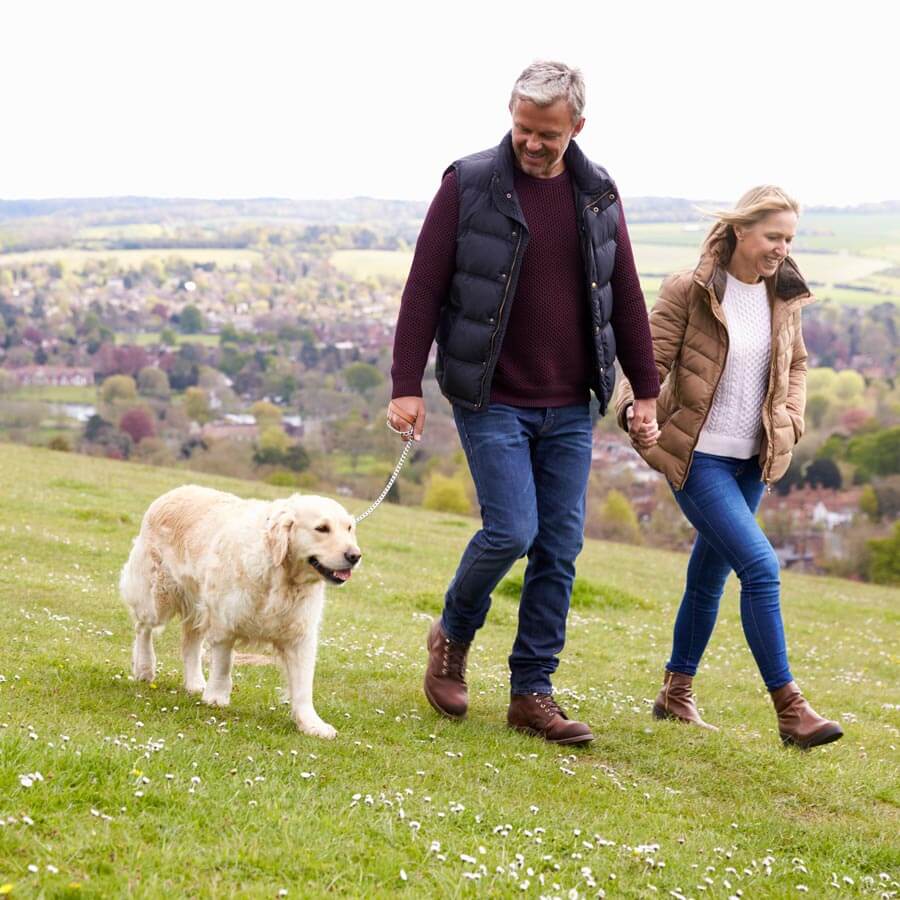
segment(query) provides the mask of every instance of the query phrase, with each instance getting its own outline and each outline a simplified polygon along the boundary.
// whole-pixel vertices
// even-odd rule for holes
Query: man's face
[[[519,167],[528,175],[539,178],[551,178],[564,171],[563,156],[572,138],[579,134],[585,122],[584,118],[573,121],[571,108],[567,101],[561,99],[548,106],[539,106],[529,100],[517,98],[511,107],[512,121],[512,144]]]

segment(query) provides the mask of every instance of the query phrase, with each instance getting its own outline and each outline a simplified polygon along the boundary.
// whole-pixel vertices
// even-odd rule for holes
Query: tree
[[[258,445],[261,450],[270,451],[276,451],[279,457],[287,452],[290,442],[286,433],[278,425],[270,425],[261,431],[258,441]]]
[[[289,438],[279,425],[270,425],[261,430],[252,459],[256,465],[279,465],[283,463],[290,446]]]
[[[250,411],[256,420],[261,431],[271,427],[277,427],[279,431],[281,430],[282,412],[280,408],[271,402],[261,400],[253,404]]]
[[[869,540],[868,545],[870,553],[869,569],[871,580],[876,583],[890,585],[900,585],[900,522],[896,522],[892,533],[888,538]]]
[[[891,519],[896,518],[900,512],[900,475],[891,475],[873,481],[872,486],[876,495],[879,516]]]
[[[299,443],[294,443],[288,449],[283,458],[283,464],[295,472],[299,472],[304,471],[309,468],[311,461],[309,456],[304,447]],[[387,499],[390,499],[390,493]]]
[[[865,389],[865,381],[862,375],[851,369],[844,369],[837,374],[834,384],[833,392],[845,405],[850,401],[856,398],[861,397]]]
[[[847,444],[846,459],[858,467],[858,479],[865,481],[876,475],[888,475],[900,473],[900,424],[890,428],[855,436]]]
[[[427,509],[468,515],[471,511],[471,507],[466,493],[465,486],[461,479],[445,476],[438,472],[434,472],[427,483],[423,500],[423,506]]]
[[[151,412],[144,407],[135,407],[126,411],[122,416],[119,422],[119,429],[130,437],[134,444],[139,444],[143,439],[155,436],[156,432],[155,418]]]
[[[179,355],[172,364],[168,372],[168,376],[171,388],[177,391],[187,390],[188,388],[196,386],[199,378],[199,366],[195,363],[184,357]]]
[[[237,330],[233,324],[229,322],[223,326],[220,332],[219,339],[220,345],[227,343],[240,343],[240,336]]]
[[[154,366],[145,366],[138,374],[137,383],[139,394],[146,396],[163,398],[169,396],[170,392],[170,386],[168,377],[164,371]]]
[[[605,539],[629,543],[641,543],[641,534],[637,516],[627,497],[616,489],[612,489],[607,494],[598,515],[594,517],[592,522],[594,532],[600,537]]]
[[[649,520],[642,525],[647,540],[652,546],[680,550],[689,548],[693,537],[693,528],[682,513],[676,502],[666,481],[661,481],[654,490],[654,508]]]
[[[99,415],[95,414],[88,418],[85,424],[84,437],[89,442],[96,442],[105,433],[112,430],[112,424]]]
[[[835,490],[840,490],[842,483],[842,479],[840,471],[837,465],[833,460],[826,458],[819,458],[812,461],[806,470],[805,477],[806,483],[812,487],[822,487]]]
[[[815,428],[820,427],[830,407],[830,401],[824,394],[819,393],[809,396],[806,405],[806,415]]]
[[[361,362],[349,364],[343,371],[343,378],[347,385],[353,390],[360,394],[364,395],[370,390],[382,384],[384,380],[382,373],[373,365]]]
[[[864,487],[861,494],[859,503],[860,511],[867,515],[871,521],[878,521],[880,517],[878,497],[873,486],[870,484]]]
[[[112,405],[119,401],[134,401],[137,397],[137,389],[134,379],[127,375],[114,375],[107,378],[102,384],[100,390],[100,398],[104,403]]]
[[[809,370],[807,377],[807,389],[810,395],[817,393],[827,396],[833,392],[837,374],[833,369],[826,367],[820,367]],[[806,331],[806,322],[804,322],[804,335]]]
[[[187,334],[196,334],[202,332],[204,325],[203,315],[199,309],[191,303],[182,309],[179,318],[179,326],[182,333]]]
[[[209,402],[209,397],[206,391],[201,388],[195,387],[189,387],[185,392],[184,406],[186,413],[190,419],[201,424],[208,422],[212,417]]]

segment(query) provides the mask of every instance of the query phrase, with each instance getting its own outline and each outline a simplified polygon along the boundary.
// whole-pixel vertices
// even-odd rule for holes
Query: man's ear
[[[585,117],[580,117],[574,127],[572,136],[573,138],[579,135],[583,128],[585,124]]]
[[[274,566],[281,566],[285,561],[289,553],[291,530],[295,522],[291,513],[285,510],[271,514],[267,522],[266,537],[266,544],[269,550]]]

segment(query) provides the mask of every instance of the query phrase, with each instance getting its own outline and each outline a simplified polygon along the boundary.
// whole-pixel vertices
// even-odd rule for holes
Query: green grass
[[[83,241],[145,240],[162,238],[172,230],[158,223],[136,223],[128,224],[104,226],[90,226],[79,229],[75,236],[76,240]]]
[[[37,262],[61,262],[77,272],[89,261],[111,260],[121,267],[138,266],[150,259],[164,260],[172,257],[196,263],[214,263],[223,269],[238,266],[248,266],[263,259],[258,251],[241,249],[219,248],[162,248],[121,250],[90,250],[68,249],[40,250],[0,254],[0,266],[29,264]]]
[[[132,333],[122,332],[116,332],[116,343],[120,345],[127,344],[141,346],[157,345],[161,343],[161,332],[136,332]],[[179,332],[174,332],[177,345],[188,344],[196,344],[207,347],[219,346],[220,341],[219,334],[183,334]]]
[[[274,666],[239,666],[231,708],[210,710],[181,690],[177,625],[157,641],[161,670],[152,686],[129,680],[131,625],[117,595],[116,578],[148,502],[186,479],[185,473],[0,444],[0,612],[4,626],[0,673],[0,885],[13,884],[13,897],[275,897],[282,888],[291,896],[460,897],[616,896],[769,897],[812,896],[878,896],[898,889],[898,632],[897,591],[831,579],[784,576],[784,608],[794,674],[819,709],[843,722],[845,739],[807,754],[785,750],[777,740],[774,717],[740,630],[735,586],[729,583],[719,623],[696,684],[704,714],[722,730],[712,734],[652,719],[648,711],[661,676],[687,558],[679,554],[588,541],[581,557],[568,643],[555,682],[563,705],[592,724],[598,739],[585,750],[561,750],[505,729],[508,654],[516,622],[515,570],[502,588],[470,655],[471,716],[460,724],[437,719],[420,693],[425,633],[475,521],[386,505],[359,526],[365,563],[346,588],[330,590],[316,683],[317,709],[340,733],[333,743],[297,734],[277,693],[280,677]],[[278,497],[276,488],[191,474],[190,478],[249,496]],[[346,503],[357,514],[367,502]]]
[[[8,396],[13,399],[37,402],[85,404],[94,404],[97,400],[97,385],[80,386],[76,385],[45,385],[43,386],[23,387],[9,393]]]

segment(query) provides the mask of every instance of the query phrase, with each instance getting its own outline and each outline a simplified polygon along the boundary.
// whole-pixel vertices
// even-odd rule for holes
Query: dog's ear
[[[287,558],[290,546],[291,529],[295,523],[293,515],[286,510],[272,512],[267,521],[266,536],[266,543],[275,566],[281,566]]]

